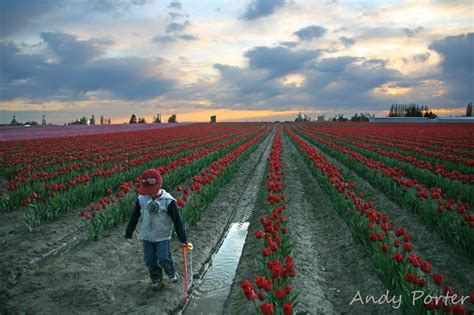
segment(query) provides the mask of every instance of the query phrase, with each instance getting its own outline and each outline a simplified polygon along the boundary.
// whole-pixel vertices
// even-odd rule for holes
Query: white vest
[[[175,200],[169,193],[162,189],[162,195],[154,200],[150,196],[144,195],[139,195],[138,198],[141,210],[139,233],[139,237],[140,239],[152,242],[157,242],[165,240],[170,240],[172,235],[173,223],[167,211],[168,205]]]

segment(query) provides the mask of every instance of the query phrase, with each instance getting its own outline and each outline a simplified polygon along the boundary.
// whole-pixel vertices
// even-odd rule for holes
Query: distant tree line
[[[82,118],[78,119],[77,119],[67,124],[70,125],[96,125],[96,122],[94,114],[93,116],[92,114],[90,119],[87,119],[84,115]],[[100,120],[100,124],[102,125],[107,124],[111,124],[111,119],[109,118],[104,118],[103,115],[101,115]]]
[[[133,113],[129,121],[129,124],[146,123],[146,119],[143,117],[138,117],[134,114]],[[172,114],[168,119],[168,123],[177,123],[177,118],[176,114]],[[158,115],[153,117],[153,123],[161,123],[161,115],[159,112]]]
[[[366,113],[359,113],[361,114],[355,113],[350,119],[345,117],[344,118],[345,114],[338,114],[332,118],[332,121],[335,122],[344,122],[349,120],[353,122],[367,122],[372,118],[376,116],[374,114]]]
[[[37,121],[33,120],[24,122],[24,123],[17,121],[16,116],[17,115],[13,115],[11,122],[10,120],[10,125],[15,126],[27,125],[32,126],[36,126],[40,124]],[[46,125],[46,122],[44,114],[43,116],[42,125]]]
[[[412,104],[393,104],[390,109],[389,117],[420,117],[435,118],[438,116],[430,110],[429,110],[428,106],[411,103]]]

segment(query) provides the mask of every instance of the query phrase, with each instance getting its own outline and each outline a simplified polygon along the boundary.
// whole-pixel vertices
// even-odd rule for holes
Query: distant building
[[[308,116],[304,114],[303,114],[300,112],[295,120],[295,122],[306,121],[311,121],[311,118]]]
[[[210,122],[212,123],[216,123],[216,115],[212,115],[214,116],[210,116]]]
[[[375,118],[370,118],[369,122],[409,122],[413,123],[424,122],[430,123],[445,122],[465,122],[474,123],[474,117],[439,117],[431,119],[430,118],[422,117],[373,117]]]
[[[46,119],[44,114],[43,113],[42,120],[42,125],[45,126],[46,124]]]

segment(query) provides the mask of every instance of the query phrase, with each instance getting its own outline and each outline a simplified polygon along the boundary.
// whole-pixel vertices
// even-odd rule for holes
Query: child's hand
[[[182,246],[183,247],[187,249],[188,250],[192,250],[193,248],[193,247],[192,243],[183,243]]]

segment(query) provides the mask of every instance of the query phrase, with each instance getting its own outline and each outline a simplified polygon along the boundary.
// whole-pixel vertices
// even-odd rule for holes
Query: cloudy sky
[[[314,117],[324,114],[329,118],[340,112],[350,116],[357,112],[368,112],[384,117],[392,103],[417,103],[427,105],[441,116],[463,114],[467,103],[474,101],[474,2],[450,0],[364,1],[325,0],[321,1],[277,0],[210,1],[204,0],[175,1],[143,0],[0,0],[0,123],[9,122],[14,114],[19,121],[40,120],[43,113],[49,122],[62,123],[90,115],[110,117],[115,124],[127,121],[132,113],[149,119],[159,111],[165,119],[172,113],[176,113],[179,121],[208,121],[210,115],[217,114],[219,120],[258,120],[291,119],[300,111]]]

